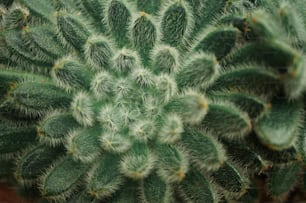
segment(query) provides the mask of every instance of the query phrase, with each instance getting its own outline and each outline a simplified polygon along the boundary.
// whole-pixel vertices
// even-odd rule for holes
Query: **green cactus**
[[[17,0],[3,2],[0,8],[0,148],[0,177],[14,175],[20,186],[21,193],[35,194],[39,201],[76,202],[146,202],[150,203],[191,202],[257,202],[263,191],[258,188],[254,180],[258,174],[264,174],[268,192],[272,198],[285,198],[294,187],[298,187],[297,181],[304,171],[306,161],[305,148],[305,106],[306,73],[304,57],[306,37],[306,17],[302,10],[303,0],[276,2],[235,0],[58,0]]]

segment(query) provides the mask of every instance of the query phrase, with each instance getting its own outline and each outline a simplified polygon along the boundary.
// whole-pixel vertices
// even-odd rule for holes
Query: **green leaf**
[[[211,55],[209,55],[202,53],[197,53],[199,54],[192,55],[190,60],[186,60],[186,65],[181,69],[179,71],[176,75],[176,79],[178,87],[181,89],[188,88],[194,88],[201,87],[201,88],[209,86],[214,80],[218,74],[219,72],[219,65],[215,57]]]
[[[113,37],[115,38],[116,43],[119,47],[123,47],[123,46],[128,44],[129,42],[128,35],[128,31],[129,23],[131,19],[132,15],[130,10],[129,10],[127,5],[121,1],[115,0],[110,0],[107,6],[106,5],[105,19],[108,26],[111,32]]]
[[[230,70],[226,70],[220,74],[220,75],[206,91],[211,94],[216,91],[228,90],[238,92],[236,91],[243,92],[248,92],[253,93],[256,95],[265,95],[267,96],[275,94],[279,88],[280,84],[279,75],[273,71],[262,67],[258,65],[259,66],[252,66],[240,67],[234,68]]]
[[[106,38],[102,37],[90,37],[87,41],[87,42],[85,46],[85,54],[88,64],[90,64],[94,70],[100,71],[100,70],[104,69],[108,69],[110,68],[111,60],[113,56],[113,50],[110,44]]]
[[[155,48],[152,55],[152,64],[154,73],[158,74],[159,73],[166,73],[170,74],[174,72],[178,69],[179,63],[179,55],[178,50],[172,47],[168,46],[161,46]]]
[[[306,32],[305,27],[300,25],[305,23],[305,18],[302,17],[306,16],[302,14],[302,12],[300,16],[301,9],[302,11],[303,9],[302,5],[306,2],[300,1],[289,1],[291,2],[281,4],[279,10],[279,16],[281,19],[282,26],[284,27],[288,35],[293,39],[293,43],[297,44],[300,48],[299,44],[301,41],[305,42],[306,40],[305,36]]]
[[[41,72],[48,71],[52,65],[52,61],[44,60],[37,55],[37,54],[30,51],[30,47],[26,44],[22,37],[21,31],[17,30],[9,30],[4,33],[6,44],[7,47],[11,55],[10,58],[11,59],[15,62],[24,66],[26,67],[24,68],[30,71],[31,67],[35,67],[37,72]]]
[[[252,150],[263,158],[263,160],[276,164],[287,163],[292,161],[296,161],[301,159],[301,157],[300,153],[296,147],[290,147],[290,148],[279,151],[275,151],[270,149],[261,143],[257,136],[256,136],[255,132],[253,132],[248,136],[246,137],[245,141]]]
[[[0,75],[0,101],[5,98],[5,96],[8,90],[18,82],[22,81],[27,75],[27,74],[19,72],[10,71],[2,70],[0,69],[1,70]]]
[[[39,57],[44,57],[52,61],[53,64],[54,60],[67,54],[67,50],[63,48],[58,39],[55,31],[54,28],[49,25],[41,25],[43,26],[28,27],[24,30],[23,35],[28,45],[33,53],[38,54],[39,54]]]
[[[300,171],[301,172],[302,168],[301,164],[299,162],[295,162],[283,166],[279,166],[275,165],[269,172],[268,181],[268,190],[271,195],[275,197],[289,193],[292,189],[297,181],[298,181],[299,175]]]
[[[300,124],[302,121],[302,102],[298,101],[289,102],[284,99],[279,99],[272,102],[272,107],[270,111],[265,116],[261,118],[255,123],[255,127],[254,129],[259,139],[264,145],[273,150],[282,150],[290,148],[296,141]]]
[[[44,145],[40,145],[36,147],[26,151],[19,159],[17,163],[17,169],[15,173],[17,180],[25,183],[34,181],[38,179],[43,173],[52,163],[54,161],[60,156],[64,154],[64,147],[60,147],[52,148]]]
[[[59,33],[63,41],[75,48],[75,49],[79,51],[83,49],[83,47],[91,33],[90,32],[86,26],[84,25],[83,21],[75,16],[70,15],[70,14],[58,12],[57,15],[57,25]]]
[[[215,55],[218,60],[219,60],[226,56],[233,48],[236,44],[239,34],[237,29],[230,27],[222,27],[220,28],[211,28],[204,31],[206,32],[199,36],[201,36],[200,42],[195,46],[194,51],[201,51],[211,53]]]
[[[18,110],[28,115],[39,115],[44,114],[48,111],[58,108],[58,109],[70,107],[71,95],[60,88],[54,85],[44,81],[40,82],[27,82],[19,83],[9,91],[8,96],[8,101]]]
[[[277,37],[279,33],[280,32],[284,30],[281,30],[279,25],[275,20],[272,15],[263,10],[257,10],[253,12],[252,13],[252,14],[246,18],[246,22],[245,22],[248,29],[250,29],[251,34],[254,35],[255,39],[269,39],[271,40],[277,38]]]
[[[294,63],[296,57],[299,56],[299,53],[284,42],[275,40],[263,40],[261,41],[249,43],[240,48],[236,51],[229,55],[229,57],[225,60],[226,62],[224,65],[228,66],[233,65],[231,66],[247,63],[252,63],[263,64],[274,68],[278,71],[282,73],[287,71],[290,66]]]
[[[139,195],[139,183],[129,179],[125,181],[125,182],[121,187],[121,189],[116,192],[112,197],[109,202],[110,203],[128,203],[126,202],[132,203],[136,203],[141,201]]]
[[[178,182],[182,181],[185,177],[188,170],[189,165],[189,161],[188,161],[186,152],[185,152],[181,149],[175,146],[160,144],[156,144],[154,151],[158,156],[157,165],[158,175],[161,176],[164,181],[169,182]]]
[[[78,90],[82,89],[85,90],[89,90],[90,88],[90,84],[93,77],[93,73],[84,65],[71,58],[63,58],[57,62],[53,67],[51,73],[52,78],[58,83],[58,85],[68,90],[74,89]]]
[[[142,179],[149,175],[154,166],[155,162],[155,160],[152,155],[147,145],[143,143],[140,143],[136,142],[131,148],[128,153],[122,157],[121,164],[120,162],[121,168],[121,172],[127,177],[134,179]]]
[[[250,133],[252,128],[251,121],[248,115],[233,105],[229,103],[211,103],[208,108],[208,112],[202,122],[200,126],[202,129],[207,130],[217,135],[230,139],[239,139],[245,136]]]
[[[7,11],[2,8],[1,9],[1,14],[0,19],[2,22],[1,28],[2,27],[9,29],[19,28],[17,29],[19,29],[23,27],[26,23],[28,20],[29,15],[29,11],[26,8],[22,7],[12,7]]]
[[[39,126],[37,130],[41,140],[52,146],[53,145],[57,145],[64,142],[64,140],[65,142],[69,132],[79,127],[80,126],[70,113],[54,113],[49,115],[45,118],[45,119],[41,121]]]
[[[296,56],[296,57],[292,65],[289,67],[286,75],[284,75],[284,87],[286,95],[288,95],[290,99],[297,99],[302,96],[306,89],[306,84],[305,80],[306,74],[305,64],[304,55],[300,55],[302,56]]]
[[[196,169],[195,168],[191,168],[188,172],[185,179],[179,184],[180,192],[183,193],[183,196],[186,201],[186,202],[203,203],[213,203],[217,202],[217,196],[212,187],[212,186],[205,176],[204,178],[202,173]]]
[[[200,24],[199,26],[201,27],[205,27],[214,21],[214,20],[218,14],[219,15],[224,12],[225,9],[229,4],[228,0],[220,0],[216,1],[212,0],[205,1],[201,0],[204,2],[202,6],[200,8],[201,16],[198,20]]]
[[[84,11],[85,15],[90,16],[94,19],[92,20],[96,28],[98,28],[102,33],[106,31],[105,22],[103,22],[104,10],[104,6],[103,1],[99,0],[80,0],[81,3],[84,9]]]
[[[86,163],[91,162],[97,158],[101,151],[100,144],[99,140],[102,132],[100,127],[98,126],[94,126],[96,127],[88,128],[83,128],[75,131],[71,133],[69,138],[68,139],[66,147],[69,153],[76,159]]]
[[[233,103],[243,111],[247,113],[251,119],[254,119],[259,117],[264,114],[268,110],[270,106],[267,102],[266,99],[264,99],[258,96],[256,96],[250,93],[238,92],[232,91],[234,92],[228,91],[220,91],[218,92],[213,92],[212,94],[212,98],[215,99],[222,101],[223,100],[229,101]]]
[[[9,123],[5,123],[1,121],[0,126],[0,157],[9,158],[10,158],[17,153],[21,151],[27,147],[32,144],[35,144],[37,140],[38,142],[35,126],[29,125],[25,125],[19,126],[16,124]]]
[[[54,22],[55,21],[54,16],[52,11],[54,11],[51,1],[47,0],[42,0],[38,1],[34,0],[22,0],[20,1],[28,7],[31,12],[31,14],[41,18],[50,22]]]
[[[137,0],[137,7],[139,11],[143,11],[150,14],[156,14],[158,12],[161,5],[163,1],[161,0]]]
[[[190,10],[188,3],[183,2],[185,1],[179,1],[181,2],[176,2],[171,4],[167,7],[165,9],[162,13],[161,26],[162,40],[168,44],[174,47],[178,46],[182,43],[184,38],[191,31],[192,27],[191,16],[192,12]]]
[[[245,178],[242,175],[233,165],[228,162],[225,162],[223,166],[213,173],[212,172],[212,177],[217,184],[219,185],[228,192],[241,194],[245,192],[247,187]]]
[[[266,170],[269,166],[268,162],[265,161],[260,154],[255,151],[255,150],[248,146],[247,142],[236,142],[224,140],[222,143],[223,143],[226,150],[227,154],[233,161],[237,162],[241,166],[246,168],[246,170],[257,171]]]
[[[151,173],[150,175],[143,180],[141,189],[142,191],[143,199],[146,201],[144,202],[153,203],[157,202],[162,203],[166,203],[170,201],[170,195],[172,195],[170,191],[170,185],[169,185],[165,182],[155,173]]]
[[[97,164],[93,167],[93,169],[89,174],[87,189],[88,193],[93,196],[100,199],[111,195],[116,191],[118,190],[123,181],[123,177],[119,170],[120,157],[116,155],[106,154],[101,158],[97,160]]]
[[[50,199],[57,200],[62,200],[67,198],[73,191],[77,186],[81,178],[87,171],[90,165],[88,164],[83,164],[79,162],[74,161],[71,156],[66,156],[66,157],[54,164],[54,166],[49,169],[43,177],[42,181],[41,190],[42,195]]]
[[[185,123],[193,124],[197,124],[200,123],[207,113],[208,107],[208,103],[206,99],[202,94],[195,92],[192,91],[188,92],[188,90],[185,94],[179,95],[175,97],[172,97],[170,101],[164,106],[164,109],[166,113],[176,113],[182,118]]]
[[[196,165],[200,167],[200,169],[216,170],[217,169],[223,164],[226,158],[225,157],[225,153],[223,147],[211,136],[207,134],[201,133],[190,128],[185,128],[184,131],[182,138],[182,142],[188,151],[188,153],[193,161],[197,164]]]
[[[139,53],[143,60],[144,64],[148,64],[149,60],[150,60],[150,53],[151,49],[155,46],[155,44],[157,37],[157,29],[156,27],[151,20],[146,14],[141,13],[140,17],[136,19],[133,23],[132,32],[132,39],[134,46]]]

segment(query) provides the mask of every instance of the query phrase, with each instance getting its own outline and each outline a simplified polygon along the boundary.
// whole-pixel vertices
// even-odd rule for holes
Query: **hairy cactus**
[[[302,11],[304,0],[276,3],[266,1],[188,0],[60,0],[17,0],[4,2],[0,10],[0,82],[0,152],[1,176],[12,173],[26,192],[30,191],[43,201],[72,202],[149,202],[254,202],[259,201],[262,192],[257,185],[256,176],[263,173],[266,178],[265,183],[271,197],[285,199],[294,187],[304,187],[296,181],[303,176],[305,165],[305,135],[304,96],[306,76],[304,48],[306,41],[306,16]]]

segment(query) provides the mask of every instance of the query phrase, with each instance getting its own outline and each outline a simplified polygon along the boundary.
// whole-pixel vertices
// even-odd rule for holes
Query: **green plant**
[[[255,174],[264,173],[267,177],[267,188],[272,197],[286,197],[301,176],[305,166],[304,104],[305,76],[304,59],[305,27],[306,19],[300,10],[303,1],[277,3],[219,0],[171,0],[167,1],[147,0],[62,0],[15,0],[13,4],[8,0],[0,10],[0,61],[2,65],[0,73],[0,120],[0,163],[7,168],[2,174],[11,173],[13,167],[16,180],[34,193],[39,187],[38,197],[54,201],[88,202],[102,200],[109,202],[239,202],[257,202],[261,191],[256,189]]]

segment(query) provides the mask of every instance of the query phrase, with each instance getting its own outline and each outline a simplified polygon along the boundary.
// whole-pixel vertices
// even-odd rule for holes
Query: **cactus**
[[[0,81],[0,152],[1,176],[13,173],[20,186],[20,190],[29,191],[43,202],[96,202],[100,200],[110,202],[213,202],[258,202],[263,191],[257,188],[255,178],[261,173],[266,177],[265,183],[271,197],[285,199],[293,188],[298,187],[297,180],[302,176],[305,166],[305,89],[306,73],[304,55],[306,17],[302,10],[303,0],[291,2],[273,3],[266,1],[188,0],[68,0],[17,0],[4,2],[0,8]]]

